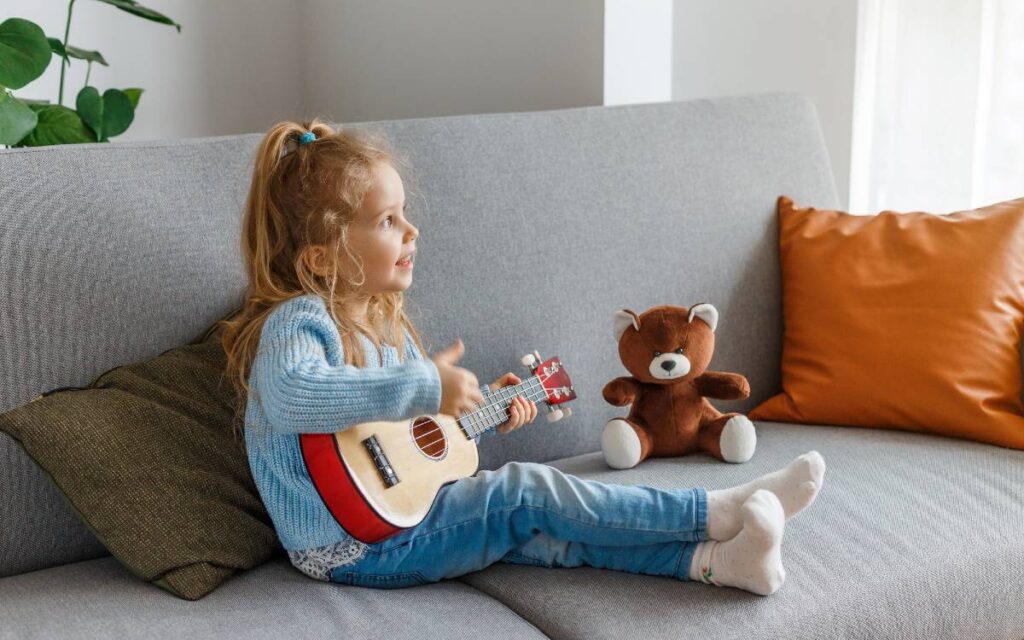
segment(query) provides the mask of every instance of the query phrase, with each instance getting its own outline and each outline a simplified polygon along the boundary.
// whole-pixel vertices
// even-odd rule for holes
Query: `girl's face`
[[[378,163],[374,170],[374,184],[364,198],[359,215],[351,227],[350,244],[353,253],[361,256],[367,279],[362,289],[367,293],[380,293],[406,290],[412,282],[414,242],[418,235],[418,229],[404,217],[405,197],[402,181],[396,170],[388,163]],[[404,258],[406,262],[399,263]]]
[[[396,170],[388,163],[378,163],[374,169],[374,184],[363,199],[361,209],[349,227],[349,243],[350,251],[361,258],[366,280],[359,291],[368,295],[404,291],[412,283],[413,257],[418,230],[404,217],[405,195],[402,181]],[[341,251],[342,268],[349,274],[358,274],[358,268],[346,252]],[[323,251],[324,247],[314,247],[312,251]],[[408,260],[399,264],[402,259]]]

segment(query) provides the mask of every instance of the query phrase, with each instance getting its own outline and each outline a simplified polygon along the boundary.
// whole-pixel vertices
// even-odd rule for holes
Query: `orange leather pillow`
[[[1024,198],[944,215],[884,211],[872,217],[796,206],[789,197],[778,198],[784,329],[781,393],[765,401],[748,414],[752,419],[901,429],[969,439],[1024,450],[1024,416],[1020,351],[1024,310]]]

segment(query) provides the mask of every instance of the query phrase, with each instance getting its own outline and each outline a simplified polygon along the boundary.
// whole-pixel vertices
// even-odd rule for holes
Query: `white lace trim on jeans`
[[[293,565],[308,576],[318,580],[329,581],[331,572],[335,567],[354,563],[364,556],[367,544],[353,538],[345,540],[325,546],[302,550],[288,550],[288,555]]]

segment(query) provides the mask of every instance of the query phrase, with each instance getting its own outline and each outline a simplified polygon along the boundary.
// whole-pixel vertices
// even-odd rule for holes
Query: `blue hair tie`
[[[317,139],[317,137],[315,133],[311,131],[307,131],[302,134],[299,141],[300,145],[304,145]]]

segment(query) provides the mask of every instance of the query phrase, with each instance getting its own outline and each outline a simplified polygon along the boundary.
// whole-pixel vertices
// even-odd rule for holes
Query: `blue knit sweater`
[[[310,549],[353,539],[337,522],[321,499],[304,464],[299,443],[299,433],[333,433],[359,423],[378,420],[398,420],[440,412],[441,384],[436,364],[422,355],[406,330],[405,362],[399,363],[396,346],[384,345],[382,361],[369,338],[360,334],[367,357],[365,369],[345,363],[340,336],[323,300],[315,294],[304,294],[281,303],[267,316],[249,376],[250,391],[245,412],[245,437],[247,453],[254,480],[284,548],[289,551]],[[485,398],[489,392],[486,384],[480,386]]]

